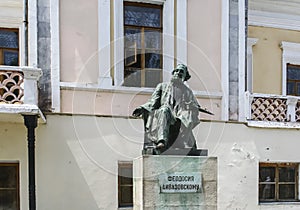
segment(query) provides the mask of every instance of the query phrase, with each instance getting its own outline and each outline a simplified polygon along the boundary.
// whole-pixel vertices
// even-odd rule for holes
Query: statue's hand
[[[134,117],[138,117],[142,115],[145,111],[146,110],[142,107],[139,107],[135,109],[132,114]]]

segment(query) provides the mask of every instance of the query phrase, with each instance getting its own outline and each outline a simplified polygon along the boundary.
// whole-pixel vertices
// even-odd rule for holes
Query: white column
[[[174,44],[175,28],[174,21],[175,17],[174,10],[175,12],[174,1],[172,0],[168,0],[164,2],[163,17],[163,81],[169,81],[171,77],[171,73],[173,69],[174,65],[174,56],[175,58],[174,52],[175,48]]]
[[[296,112],[296,105],[298,101],[298,98],[297,97],[289,96],[288,95],[287,102],[287,117],[288,121],[293,122],[297,121],[296,120],[295,118]]]
[[[239,40],[239,56],[238,60],[239,64],[238,63],[239,75],[239,80],[238,78],[239,84],[239,107],[238,120],[244,122],[245,120],[245,100],[244,102],[245,96],[244,98],[245,90],[245,52],[245,2],[244,0],[240,0],[238,4],[239,4],[239,16],[238,14],[239,20],[239,36],[238,34]]]
[[[221,31],[222,35],[221,46],[222,44],[221,53],[221,67],[222,87],[222,94],[223,92],[222,99],[222,120],[227,121],[228,121],[229,115],[229,4],[228,0],[222,0],[222,26]]]
[[[37,0],[31,0],[29,1],[28,2],[28,40],[30,44],[28,46],[28,65],[31,66],[37,66]]]
[[[52,108],[53,112],[60,112],[60,55],[59,28],[59,0],[51,0],[50,3],[50,12],[51,40],[51,88]]]
[[[123,0],[115,0],[114,3],[114,38],[113,42],[114,46],[114,61],[113,65],[114,69],[114,85],[116,86],[120,86],[123,84],[124,76],[124,40],[123,13]]]
[[[248,91],[252,92],[253,86],[253,53],[252,49],[255,44],[257,43],[258,39],[256,38],[248,38],[247,41],[247,91]]]
[[[111,64],[110,59],[110,21],[111,23],[110,14],[110,1],[106,0],[98,0],[98,52],[99,68],[99,72],[98,85],[101,87],[111,87],[112,85],[112,79],[110,75]]]
[[[187,65],[187,1],[185,0],[181,0],[177,1],[177,10],[176,8],[177,14],[177,19],[176,17],[177,23],[177,41],[176,39],[177,47],[177,64],[182,63]]]

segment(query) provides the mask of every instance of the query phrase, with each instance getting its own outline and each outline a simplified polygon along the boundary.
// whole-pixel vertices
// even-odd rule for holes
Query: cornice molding
[[[15,7],[22,8],[23,6],[23,1],[21,0],[7,0],[3,1],[4,0],[0,1],[0,7]]]
[[[290,15],[286,14],[269,12],[254,10],[249,10],[248,25],[255,26],[259,26],[275,28],[293,30],[300,30],[300,16],[296,15]]]
[[[21,27],[22,25],[22,17],[18,17],[8,16],[10,17],[6,16],[1,16],[0,14],[0,23],[1,27]]]

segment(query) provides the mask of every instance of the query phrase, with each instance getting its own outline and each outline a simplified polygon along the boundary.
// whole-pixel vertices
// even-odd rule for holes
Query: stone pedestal
[[[183,210],[217,210],[217,157],[186,156],[150,155],[144,155],[134,160],[133,165],[134,187],[134,210],[156,210],[160,209]]]

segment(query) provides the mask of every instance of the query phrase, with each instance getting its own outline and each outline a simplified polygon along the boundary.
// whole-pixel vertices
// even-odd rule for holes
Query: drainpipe
[[[24,123],[27,129],[28,152],[28,180],[29,202],[29,210],[36,210],[36,205],[35,172],[35,129],[37,126],[37,115],[24,115]],[[28,0],[23,0],[23,11],[24,15],[23,19],[24,39],[24,66],[28,66]]]
[[[245,0],[245,90],[248,90],[249,88],[247,84],[248,84],[248,76],[250,75],[247,75],[247,67],[248,69],[247,64],[247,48],[248,32],[248,13],[249,9],[248,0]]]
[[[29,192],[29,210],[36,210],[36,199],[35,180],[35,129],[37,126],[37,115],[24,115],[24,123],[27,129],[28,150],[28,164]]]

